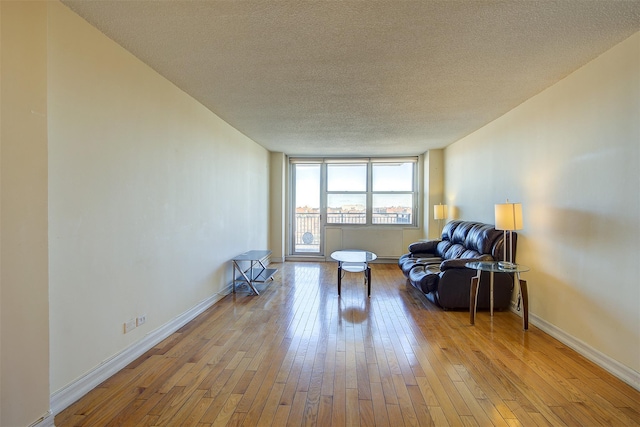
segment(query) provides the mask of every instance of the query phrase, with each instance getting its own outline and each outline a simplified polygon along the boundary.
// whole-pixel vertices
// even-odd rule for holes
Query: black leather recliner
[[[476,222],[455,220],[446,224],[440,240],[421,241],[409,245],[409,253],[402,255],[399,259],[398,264],[410,284],[424,294],[432,302],[446,309],[469,309],[471,279],[477,272],[464,266],[469,261],[494,261],[503,260],[504,246],[504,234],[492,225]],[[509,307],[513,288],[513,275],[509,273],[494,273],[494,309],[504,309]],[[478,297],[478,308],[490,308],[490,280],[488,272],[483,272]],[[515,263],[515,251],[517,235],[513,233],[513,260]]]

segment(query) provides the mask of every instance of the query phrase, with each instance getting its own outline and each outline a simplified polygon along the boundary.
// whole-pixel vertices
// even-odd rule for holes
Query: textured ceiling
[[[441,148],[482,127],[564,77],[640,29],[640,1],[608,0],[506,1],[467,0],[463,1],[82,1],[65,0],[66,5],[234,127],[269,150],[296,155],[404,155],[421,153],[431,148]]]

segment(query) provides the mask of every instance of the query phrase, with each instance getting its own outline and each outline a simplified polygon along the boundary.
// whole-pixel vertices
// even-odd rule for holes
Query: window
[[[292,231],[293,239],[293,252],[305,254],[317,254],[321,252],[322,248],[320,236],[321,224],[321,217],[320,213],[321,201],[320,193],[321,189],[321,165],[316,163],[306,164],[293,164],[291,170],[293,181],[293,203],[294,209],[293,218],[294,218]]]
[[[367,191],[368,163],[326,164],[327,176],[326,213],[327,223],[332,224],[367,224]]]
[[[292,171],[301,168],[303,164],[308,168],[311,163],[320,171],[318,175],[322,177],[319,183],[320,207],[315,210],[322,219],[321,223],[325,225],[347,225],[351,224],[370,225],[399,225],[406,226],[417,225],[416,217],[417,195],[417,157],[405,158],[378,159],[372,158],[362,159],[358,158],[348,159],[291,159]],[[294,183],[294,195],[298,191],[296,187],[301,184]],[[295,230],[304,228],[294,226]],[[305,193],[311,190],[305,189]]]
[[[413,224],[414,188],[414,178],[415,162],[372,162],[372,224]]]

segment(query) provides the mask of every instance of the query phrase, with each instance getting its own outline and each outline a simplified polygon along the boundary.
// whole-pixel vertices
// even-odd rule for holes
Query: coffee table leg
[[[338,265],[338,276],[337,280],[338,286],[338,296],[342,295],[341,294],[341,285],[342,269],[341,262],[339,262]]]
[[[366,273],[367,275],[367,285],[368,297],[370,297],[371,291],[371,270],[370,266],[367,265]]]

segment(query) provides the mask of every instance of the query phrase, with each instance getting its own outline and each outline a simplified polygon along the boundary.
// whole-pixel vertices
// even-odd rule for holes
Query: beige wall
[[[0,159],[1,205],[0,302],[0,426],[7,427],[28,425],[45,416],[49,408],[49,336],[47,226],[47,122],[46,88],[47,78],[46,47],[46,4],[42,2],[4,2],[0,3]]]
[[[231,281],[230,258],[247,250],[267,248],[269,153],[228,125],[59,3],[49,4],[49,145],[51,364],[51,392],[55,392],[115,354],[227,286]],[[125,335],[122,323],[138,315],[147,314],[147,323]]]
[[[285,154],[281,152],[272,152],[270,155],[270,178],[269,183],[270,211],[269,228],[270,226],[269,238],[270,244],[269,246],[272,251],[271,262],[284,262],[286,253],[285,234],[286,220],[286,202],[285,204],[286,191],[285,191],[287,159]]]
[[[638,33],[492,123],[447,148],[445,152],[446,194],[448,203],[458,208],[460,217],[493,223],[493,205],[507,199],[524,203],[524,229],[520,232],[518,261],[532,268],[526,276],[529,282],[531,311],[539,323],[573,337],[575,345],[584,345],[630,371],[637,378],[640,371],[640,261],[640,33]]]
[[[427,152],[424,156],[424,178],[425,182],[424,187],[424,200],[423,221],[426,237],[430,239],[436,239],[440,238],[443,225],[446,223],[445,220],[435,220],[433,206],[439,204],[444,203],[445,194],[444,193],[444,150],[440,149],[434,149]]]

